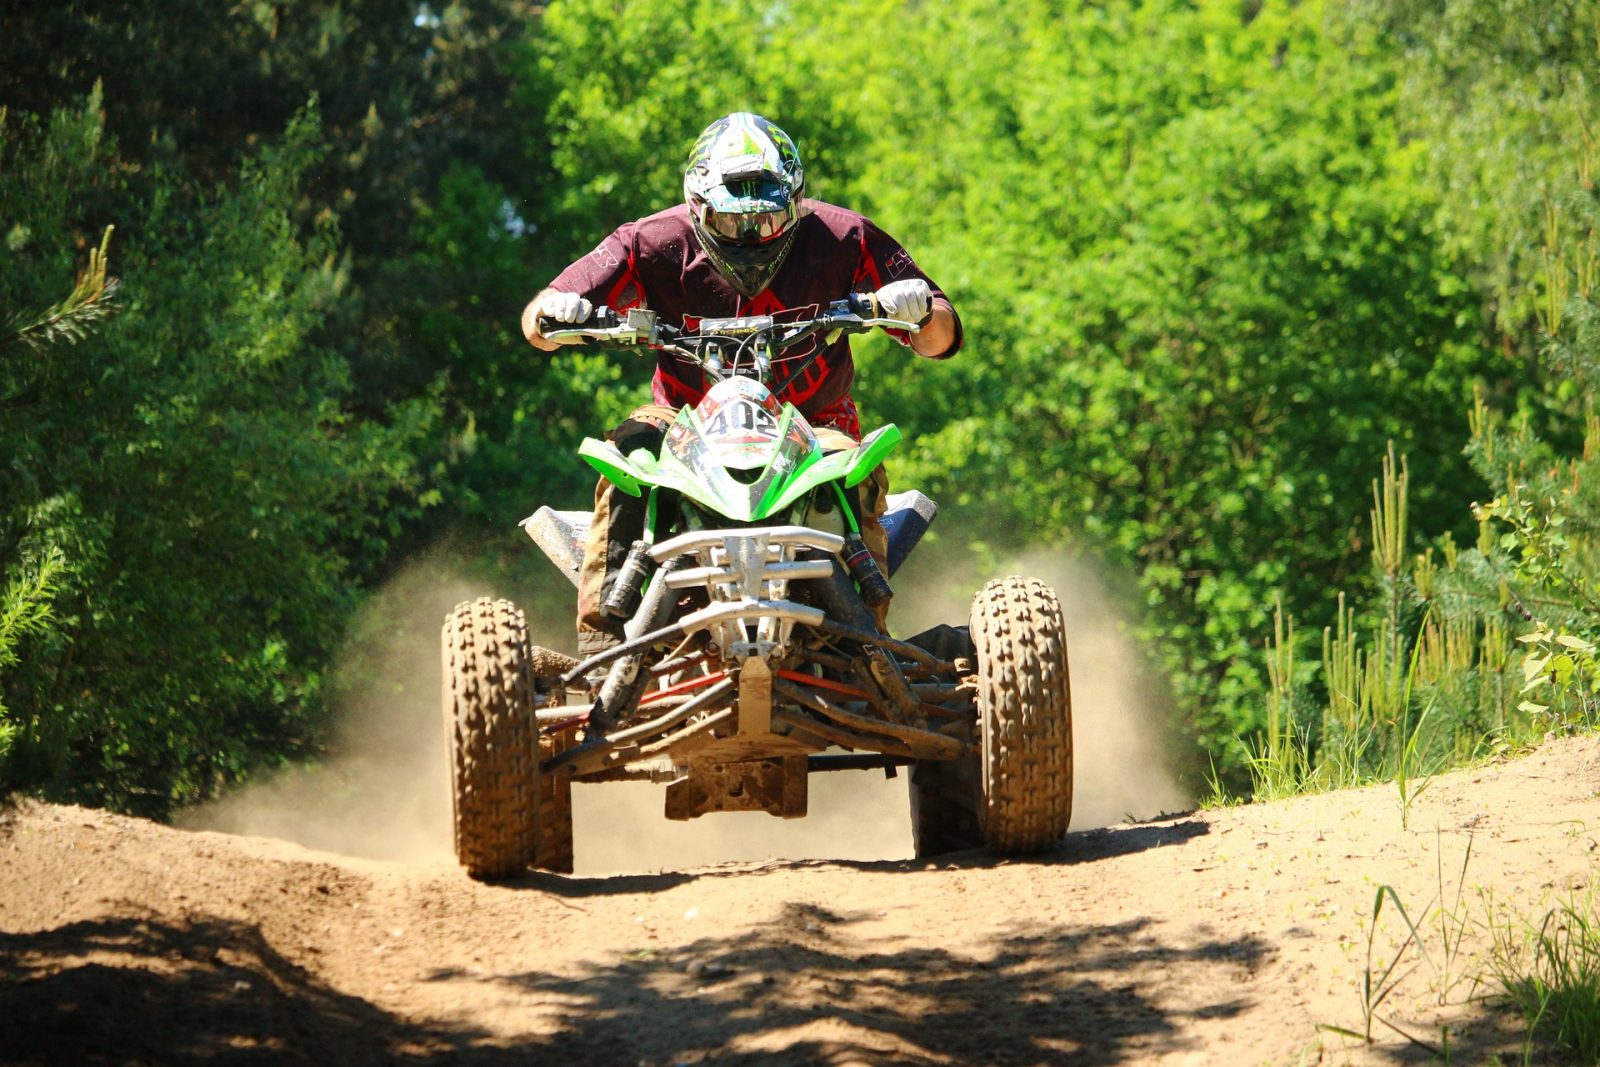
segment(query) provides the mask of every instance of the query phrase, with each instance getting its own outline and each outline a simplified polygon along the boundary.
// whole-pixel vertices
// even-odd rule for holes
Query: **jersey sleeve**
[[[903,246],[869,220],[863,220],[861,260],[857,270],[854,287],[857,292],[873,291],[890,283],[908,278],[920,278],[927,282],[934,298],[942,300],[950,307],[954,318],[954,337],[948,349],[933,358],[948,359],[961,349],[964,337],[961,321],[952,304],[944,292],[916,263]],[[885,331],[904,344],[909,346],[909,335],[902,331]]]
[[[568,266],[550,283],[549,288],[581,295],[597,306],[603,305],[621,311],[647,303],[647,297],[636,269],[635,223],[626,223],[603,240],[593,250]]]

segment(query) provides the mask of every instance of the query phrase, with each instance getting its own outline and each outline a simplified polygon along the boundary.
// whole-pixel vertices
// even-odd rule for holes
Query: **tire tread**
[[[482,598],[458,605],[447,620],[442,633],[444,718],[451,772],[454,847],[458,860],[474,878],[491,879],[515,876],[534,859],[537,810],[535,720],[532,713],[534,692],[525,618],[510,601]]]
[[[1050,847],[1065,834],[1070,818],[1073,785],[1071,705],[1064,621],[1060,602],[1049,587],[1034,578],[1010,577],[987,583],[974,599],[970,623],[979,674],[978,705],[982,737],[982,778],[978,814],[985,841],[993,850],[1023,855]]]

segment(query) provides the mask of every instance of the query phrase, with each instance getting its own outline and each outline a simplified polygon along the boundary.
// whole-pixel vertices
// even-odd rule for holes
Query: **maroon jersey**
[[[694,330],[700,319],[749,315],[810,318],[847,293],[873,291],[893,281],[914,277],[927,280],[936,298],[945,295],[916,265],[905,249],[858,212],[808,199],[789,255],[768,287],[753,298],[745,298],[723,279],[700,248],[685,204],[619,227],[594,250],[565,269],[549,286],[620,311],[642,306],[655,311],[663,321]],[[848,338],[842,336],[829,345],[819,335],[790,349],[773,368],[778,383],[820,346],[824,350],[799,377],[783,387],[781,399],[794,404],[815,426],[831,426],[859,438],[860,425],[850,394],[855,370]],[[654,402],[674,407],[698,402],[709,385],[697,366],[671,353],[660,352],[653,382]],[[948,358],[962,346],[962,329],[957,317],[954,341],[938,358]],[[893,331],[902,344],[910,343],[905,333]]]

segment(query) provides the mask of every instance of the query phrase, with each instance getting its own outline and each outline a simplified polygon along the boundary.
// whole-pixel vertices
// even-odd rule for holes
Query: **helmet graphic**
[[[743,295],[750,298],[763,290],[777,273],[793,244],[804,182],[799,154],[789,136],[762,116],[739,111],[716,120],[701,133],[689,155],[684,178],[685,197],[699,242],[717,270]]]

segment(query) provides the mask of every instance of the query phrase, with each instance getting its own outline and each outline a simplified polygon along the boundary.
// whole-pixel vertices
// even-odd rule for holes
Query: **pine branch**
[[[9,668],[19,662],[15,649],[22,637],[43,633],[52,617],[51,604],[59,589],[59,581],[65,570],[64,558],[59,549],[52,548],[42,557],[32,575],[25,573],[16,576],[0,589],[0,669]]]
[[[78,343],[87,337],[96,323],[109,319],[119,310],[114,298],[120,284],[118,278],[107,275],[107,253],[114,227],[107,226],[99,249],[91,249],[88,267],[79,275],[75,288],[67,298],[30,322],[25,314],[14,317],[0,336],[0,353],[15,343],[37,354],[59,345]]]

